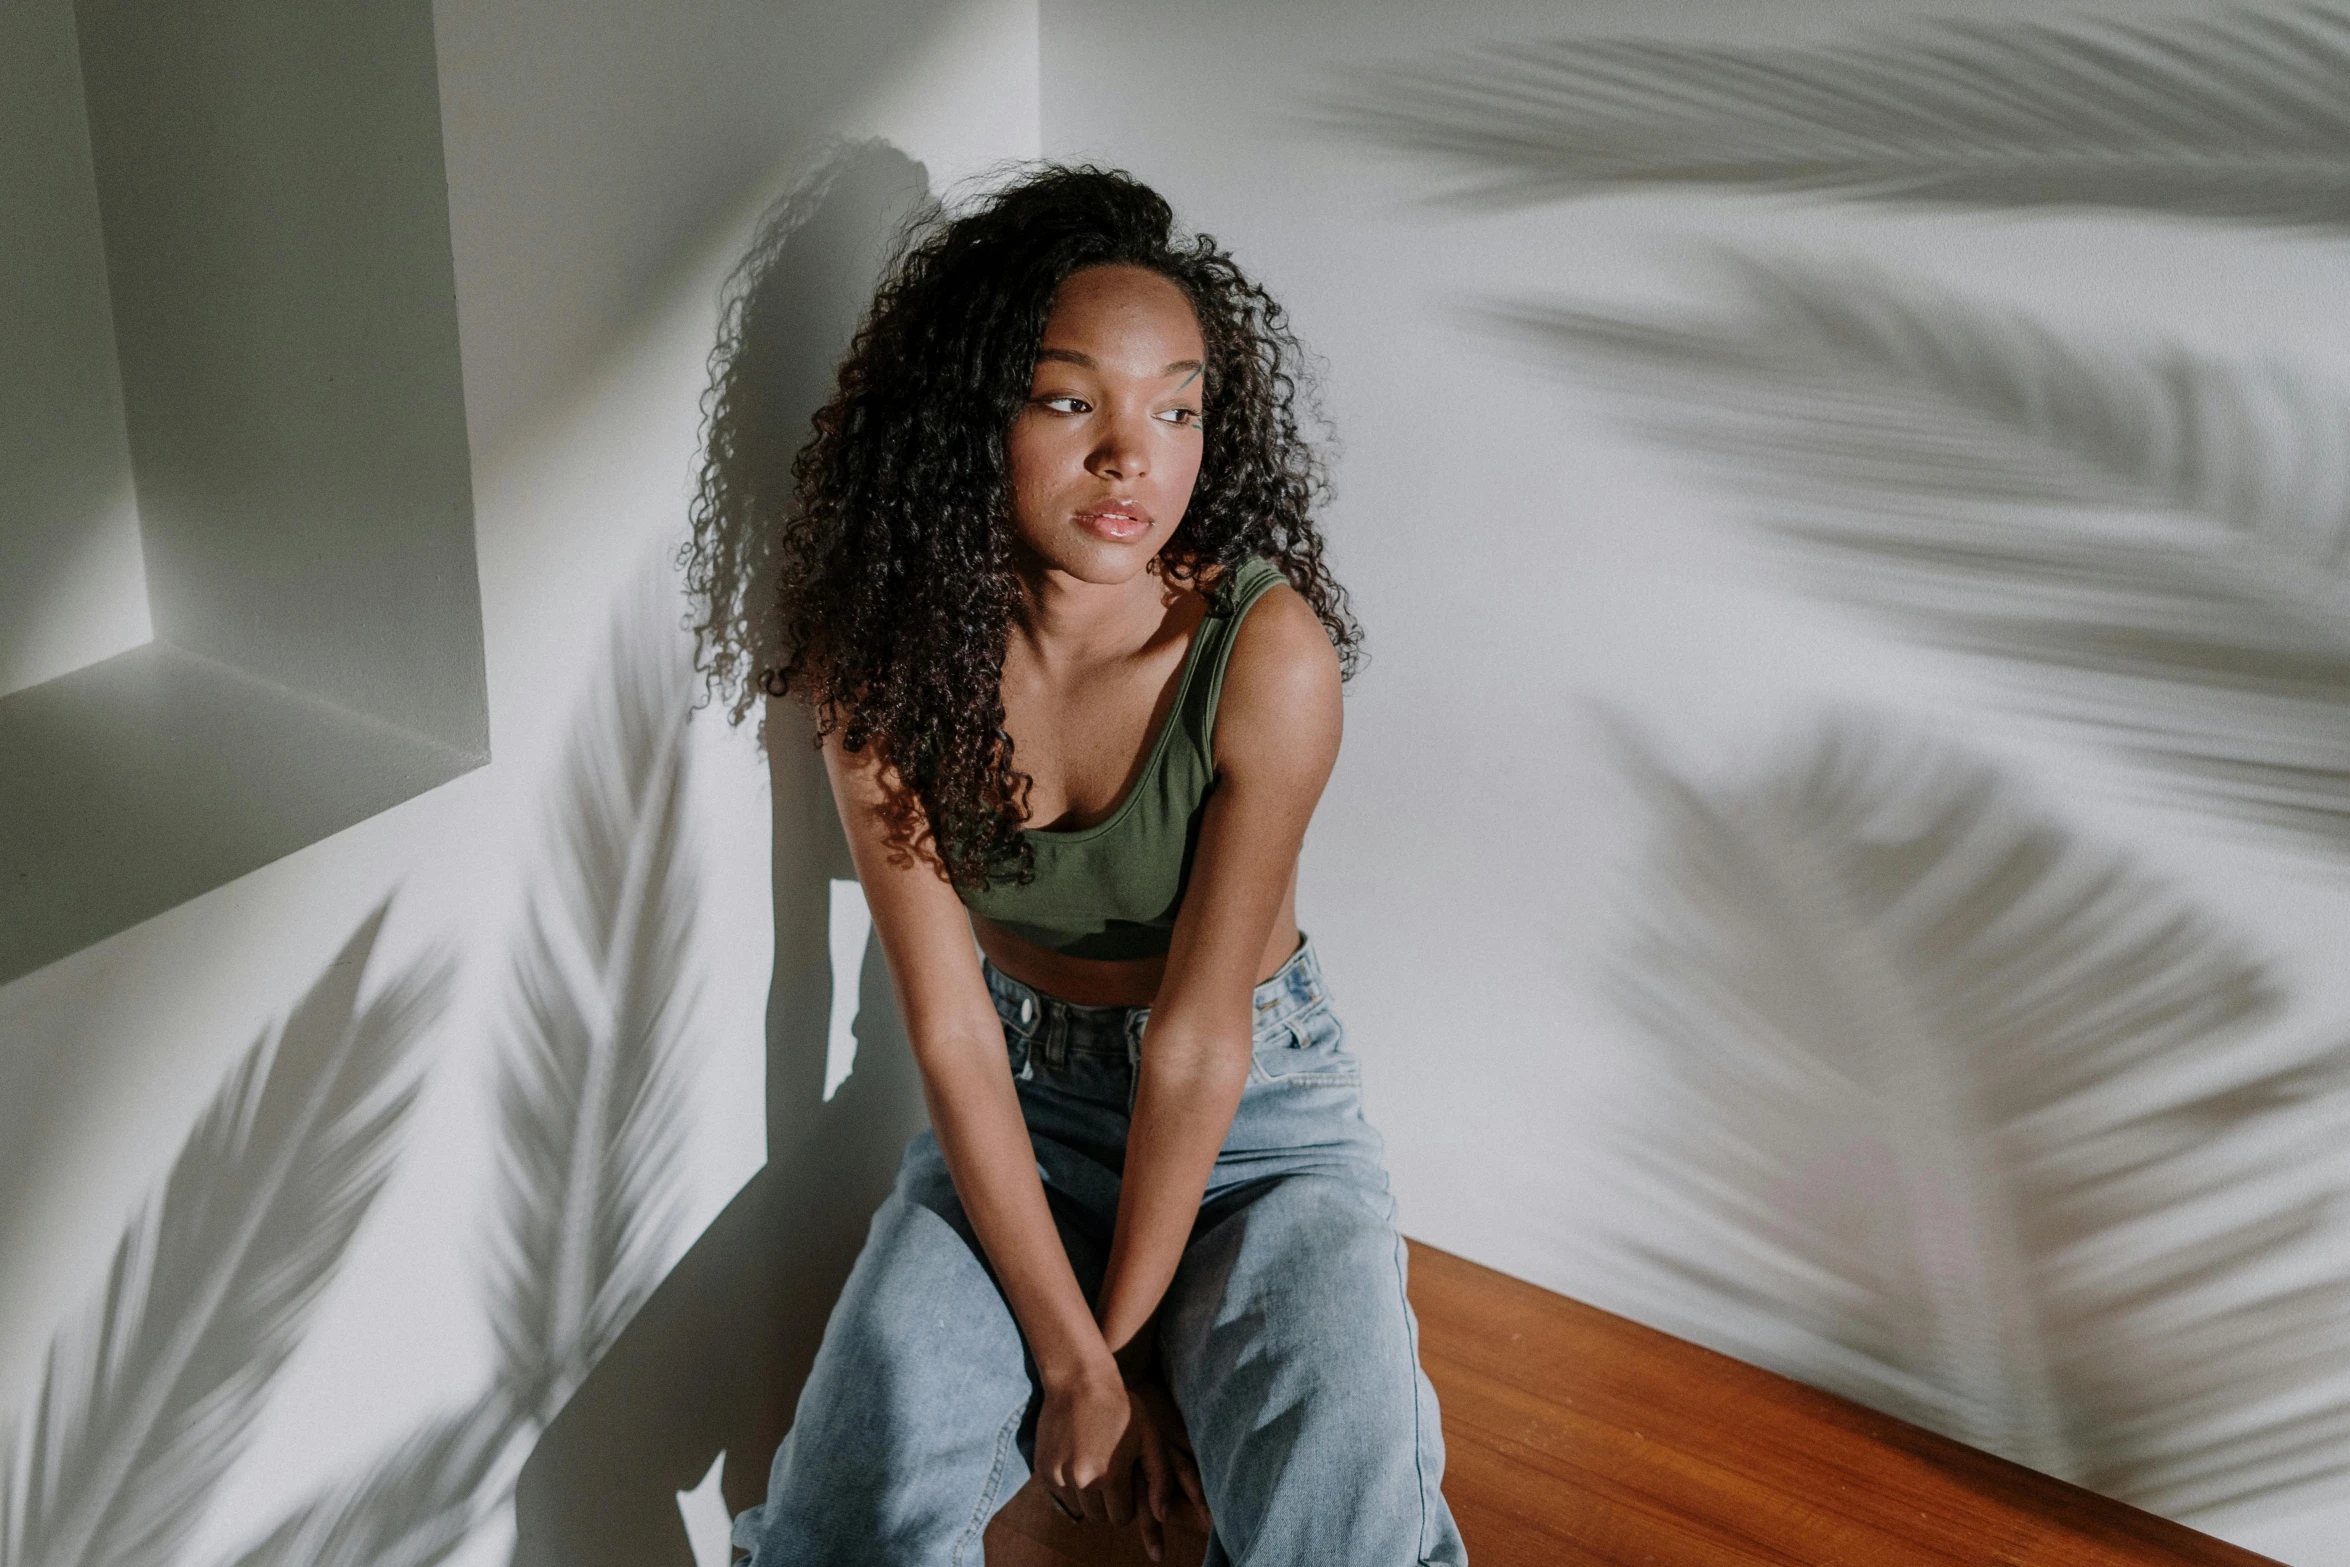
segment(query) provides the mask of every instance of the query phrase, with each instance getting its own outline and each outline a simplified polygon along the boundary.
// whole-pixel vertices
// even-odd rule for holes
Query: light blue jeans
[[[1200,1216],[1159,1314],[1161,1368],[1191,1434],[1214,1524],[1208,1567],[1388,1567],[1467,1560],[1439,1486],[1444,1452],[1433,1390],[1418,1365],[1416,1324],[1405,1295],[1405,1257],[1377,1135],[1360,1114],[1360,1063],[1347,1049],[1309,941],[1255,991],[1254,1061],[1243,1098],[1206,1190]],[[767,1501],[736,1518],[733,1537],[756,1567],[814,1567],[874,1563],[979,1567],[986,1523],[1026,1478],[1041,1394],[1034,1367],[957,1196],[933,1134],[914,1138],[833,1314],[771,1474]],[[1079,1007],[1048,995],[985,965],[1046,1193],[1079,1282],[1093,1295],[1103,1275],[1149,1008]]]

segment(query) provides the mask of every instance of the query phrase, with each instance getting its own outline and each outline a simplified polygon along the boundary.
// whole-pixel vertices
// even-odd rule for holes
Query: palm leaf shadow
[[[1502,207],[1620,188],[1691,186],[1808,193],[1976,208],[2055,206],[2121,209],[2303,228],[2350,229],[2350,15],[2314,6],[2279,15],[2242,8],[2137,21],[1944,20],[1858,44],[1732,47],[1656,40],[1580,38],[1496,46],[1440,64],[1367,70],[1326,101],[1317,118],[1330,131],[1445,160],[1463,173],[1462,201]]]
[[[529,902],[512,964],[508,1022],[496,1079],[501,1138],[492,1317],[499,1354],[494,1388],[474,1405],[429,1419],[358,1472],[325,1485],[233,1561],[236,1567],[435,1567],[510,1495],[523,1446],[547,1424],[659,1280],[676,1227],[682,1135],[676,1060],[691,1007],[681,983],[696,893],[684,832],[692,669],[682,641],[665,627],[667,578],[648,570],[614,622],[597,691],[573,726],[555,793],[551,874]]]
[[[616,618],[597,695],[573,726],[557,791],[552,875],[531,899],[512,964],[510,1013],[498,1084],[503,1174],[492,1315],[500,1357],[500,1380],[518,1409],[541,1425],[553,1415],[660,1279],[681,1217],[679,1170],[684,1152],[678,1057],[693,1005],[683,977],[697,894],[684,821],[694,672],[684,643],[668,625],[667,577],[646,571],[635,600]]]
[[[0,1561],[11,1567],[140,1567],[169,1558],[248,1439],[259,1406],[387,1176],[418,1085],[412,1050],[444,1002],[450,971],[446,957],[426,958],[394,974],[363,1004],[358,995],[386,909],[378,905],[278,1027],[247,1050],[186,1139],[160,1193],[122,1236],[93,1322],[52,1342],[29,1429],[0,1449]]]
[[[1657,321],[1565,308],[1514,306],[1498,318],[1517,344],[1597,380],[1639,431],[1704,461],[1798,551],[1827,592],[1878,611],[1907,635],[2005,662],[2030,701],[2154,764],[2212,807],[2350,854],[2350,396],[2308,380],[2169,348],[2133,352],[2076,346],[2025,318],[1858,267],[1724,260],[1743,308],[1716,321]]]
[[[2298,1488],[2350,1469],[2350,1383],[2339,1353],[2350,1318],[2350,1270],[2320,1237],[2336,1197],[2320,1156],[2340,1145],[2350,1045],[2283,1042],[2276,985],[2232,936],[2118,855],[2076,841],[1982,762],[1849,721],[1832,725],[1748,783],[1709,791],[1683,780],[1619,730],[1625,767],[1655,811],[1645,894],[1617,974],[1619,998],[1656,1048],[1657,1093],[1629,1148],[1653,1210],[1626,1240],[1660,1284],[1659,1309],[1731,1352],[2101,1491],[2174,1515]]]
[[[283,1518],[264,1538],[234,1558],[233,1567],[435,1567],[469,1539],[499,1495],[498,1476],[506,1469],[518,1423],[515,1411],[501,1392],[428,1421],[355,1476],[330,1486]]]

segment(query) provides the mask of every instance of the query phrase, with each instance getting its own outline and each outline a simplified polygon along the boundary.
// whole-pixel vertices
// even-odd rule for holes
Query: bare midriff
[[[1154,1004],[1168,961],[1164,955],[1128,960],[1079,959],[1040,947],[974,913],[970,919],[981,950],[1003,972],[1054,997],[1083,1006],[1149,1006]],[[1262,983],[1280,969],[1300,944],[1295,914],[1296,877],[1294,868],[1257,965],[1254,983]]]

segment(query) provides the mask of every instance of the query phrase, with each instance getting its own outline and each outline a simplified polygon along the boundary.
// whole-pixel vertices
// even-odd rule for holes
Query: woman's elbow
[[[1145,1075],[1174,1086],[1238,1095],[1250,1072],[1253,1040],[1248,1030],[1224,1029],[1176,1028],[1163,1031],[1146,1028],[1140,1064]]]

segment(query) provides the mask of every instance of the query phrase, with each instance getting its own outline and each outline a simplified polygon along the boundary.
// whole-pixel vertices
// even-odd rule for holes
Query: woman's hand
[[[1127,1522],[1132,1516],[1130,1476],[1134,1457],[1136,1415],[1129,1392],[1106,1354],[1099,1365],[1063,1379],[1047,1378],[1035,1441],[1035,1472],[1039,1482],[1067,1516],[1099,1522]],[[1108,1482],[1115,1473],[1121,1480],[1114,1491],[1125,1516],[1115,1516]]]
[[[1188,1501],[1203,1532],[1209,1523],[1195,1460],[1180,1417],[1164,1387],[1154,1381],[1135,1387],[1087,1378],[1047,1388],[1036,1435],[1036,1475],[1050,1497],[1072,1519],[1121,1527],[1138,1520],[1147,1556],[1155,1562],[1164,1559],[1164,1524],[1174,1509]]]
[[[1143,1520],[1144,1541],[1153,1561],[1160,1559],[1164,1524],[1178,1503],[1188,1501],[1197,1527],[1203,1534],[1212,1527],[1194,1452],[1180,1413],[1165,1385],[1154,1378],[1132,1385],[1136,1422],[1147,1427],[1150,1435],[1146,1442],[1160,1453],[1155,1471],[1147,1446],[1142,1460],[1148,1482],[1150,1510]]]

